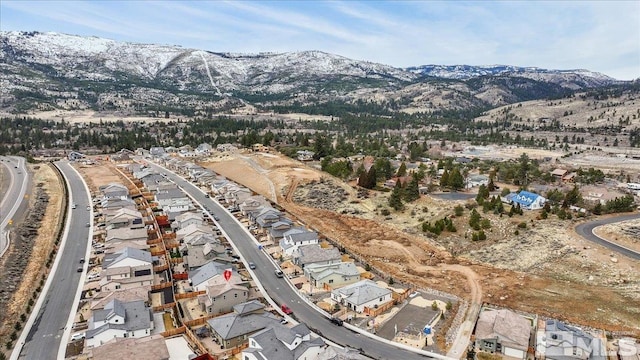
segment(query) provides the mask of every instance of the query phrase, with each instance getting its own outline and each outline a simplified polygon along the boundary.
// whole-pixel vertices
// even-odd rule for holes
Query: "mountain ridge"
[[[605,75],[587,70],[550,70],[532,67],[525,68],[507,65],[481,66],[459,65],[425,65],[403,68],[367,61],[360,61],[318,50],[309,50],[283,53],[267,52],[250,54],[211,51],[180,46],[124,42],[93,36],[89,37],[48,32],[12,32],[0,32],[0,82],[8,94],[1,99],[3,107],[38,107],[44,97],[49,106],[56,107],[80,97],[83,107],[104,107],[104,103],[122,104],[112,98],[133,98],[129,102],[139,107],[162,104],[176,106],[217,107],[214,103],[225,100],[223,107],[229,106],[228,97],[239,99],[241,103],[250,98],[261,106],[337,101],[373,100],[383,103],[393,100],[407,107],[431,111],[440,108],[458,108],[477,105],[477,100],[493,106],[530,99],[525,89],[537,89],[535,96],[556,96],[569,91],[613,85],[621,82]],[[458,103],[450,99],[465,98],[469,95],[476,97],[474,101]],[[376,97],[372,93],[383,94]]]

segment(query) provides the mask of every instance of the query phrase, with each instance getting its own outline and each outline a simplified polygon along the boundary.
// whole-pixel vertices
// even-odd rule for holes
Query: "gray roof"
[[[233,309],[235,313],[241,315],[253,312],[257,310],[264,309],[265,305],[256,300],[251,300],[253,301],[250,301],[233,306]]]
[[[314,231],[310,231],[303,228],[295,228],[291,229],[284,233],[284,236],[290,239],[295,242],[308,241],[318,239],[318,233]],[[304,231],[298,231],[302,229]]]
[[[358,282],[333,291],[333,292],[346,296],[348,301],[356,305],[361,305],[373,300],[387,295],[391,293],[391,290],[382,288],[372,281],[368,280],[363,280]]]
[[[103,269],[107,269],[109,266],[127,258],[132,258],[138,260],[147,262],[152,264],[152,255],[147,251],[142,250],[130,247],[127,247],[117,252],[112,254],[106,254],[103,259],[102,266]]]
[[[498,310],[490,309],[486,309],[480,313],[476,328],[476,338],[481,340],[491,338],[499,338],[499,341],[502,345],[520,349],[526,351],[528,347],[531,330],[531,322],[528,320],[512,311],[504,309]]]
[[[604,359],[603,352],[603,345],[601,340],[573,326],[567,325],[560,321],[551,319],[546,321],[545,336],[545,357],[560,360],[578,359],[588,357],[588,359]],[[573,353],[574,348],[578,348],[583,351],[583,355],[569,356],[565,355]],[[570,349],[568,353],[566,349]]]
[[[297,263],[303,266],[309,264],[321,262],[325,262],[335,260],[340,260],[341,256],[339,250],[335,247],[324,249],[318,244],[311,244],[302,246],[298,249],[299,253]]]
[[[160,191],[155,194],[156,200],[175,199],[186,198],[187,196],[181,190],[177,188],[172,188],[174,189],[168,189]]]
[[[320,338],[313,339],[309,341],[304,341],[291,351],[285,344],[292,344],[297,337],[303,337],[310,334],[309,329],[302,323],[292,328],[289,328],[280,324],[276,324],[265,329],[251,336],[262,348],[261,350],[257,349],[253,349],[247,352],[260,352],[265,359],[295,360],[311,346],[325,346],[324,341]]]
[[[223,274],[224,270],[230,267],[228,264],[224,264],[212,261],[204,265],[193,271],[189,272],[189,277],[191,281],[192,286],[196,286],[201,284],[205,282],[215,276]],[[236,272],[235,269],[232,268],[232,272]]]
[[[271,325],[279,324],[280,322],[279,318],[269,312],[265,312],[261,314],[256,314],[252,313],[244,315],[233,313],[213,318],[207,321],[209,327],[223,339],[227,340],[235,338],[239,336],[251,334],[255,332],[263,329]]]
[[[106,305],[104,309],[94,311],[89,323],[89,329],[86,333],[86,338],[91,338],[100,333],[110,329],[116,329],[128,331],[134,331],[149,328],[153,318],[152,313],[150,308],[146,306],[144,301],[135,301],[123,303],[116,299],[114,299]],[[95,321],[106,321],[116,315],[124,318],[124,324],[113,324],[109,323],[94,329]]]
[[[335,274],[340,275],[347,277],[359,276],[360,274],[356,267],[354,263],[350,262],[339,262],[341,263],[332,264],[328,265],[320,264],[315,265],[311,264],[306,267],[305,266],[305,270],[311,273],[311,277],[317,280],[321,280],[327,277]],[[380,296],[372,296],[370,300]],[[361,302],[363,303],[367,302],[368,300]]]

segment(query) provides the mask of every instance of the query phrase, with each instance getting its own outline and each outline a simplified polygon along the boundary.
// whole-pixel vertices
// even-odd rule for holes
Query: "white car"
[[[88,276],[87,277],[88,280],[93,280],[98,278],[101,276],[98,274],[91,274]]]
[[[71,341],[75,341],[80,340],[85,338],[86,333],[84,332],[80,332],[71,335]]]
[[[72,205],[72,209],[76,209],[77,206],[74,202]]]

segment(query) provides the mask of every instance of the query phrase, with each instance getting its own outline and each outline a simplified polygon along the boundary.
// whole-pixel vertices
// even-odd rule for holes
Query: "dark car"
[[[339,326],[342,326],[343,324],[343,320],[339,319],[340,318],[331,317],[329,320],[333,323]]]
[[[77,272],[81,273],[82,271],[83,273],[83,267],[78,267],[77,270]]]

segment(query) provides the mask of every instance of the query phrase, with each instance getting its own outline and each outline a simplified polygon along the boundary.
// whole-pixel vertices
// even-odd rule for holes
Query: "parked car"
[[[343,320],[339,319],[340,318],[331,317],[329,320],[333,323],[339,326],[342,326],[343,324]]]
[[[80,264],[83,264],[85,261],[84,257],[83,259],[82,257],[79,261]]]
[[[91,206],[87,206],[86,210],[89,211],[91,210]]]
[[[85,338],[86,333],[84,332],[80,332],[71,335],[71,341],[75,341],[80,340]]]
[[[256,269],[256,265],[252,262],[249,262],[248,264],[249,268],[253,270],[254,269]]]
[[[282,312],[287,315],[289,315],[293,313],[293,312],[286,304],[282,304],[281,307]]]
[[[205,198],[210,198],[210,195],[209,194],[205,194]]]
[[[73,208],[71,209],[76,209],[77,206],[74,202],[71,207]]]
[[[88,280],[92,280],[97,279],[101,276],[98,274],[90,274],[87,278]]]
[[[77,270],[77,272],[81,273],[82,271],[83,273],[83,267],[78,267]]]
[[[278,269],[275,270],[275,275],[279,278],[283,278],[284,275],[282,271]]]

